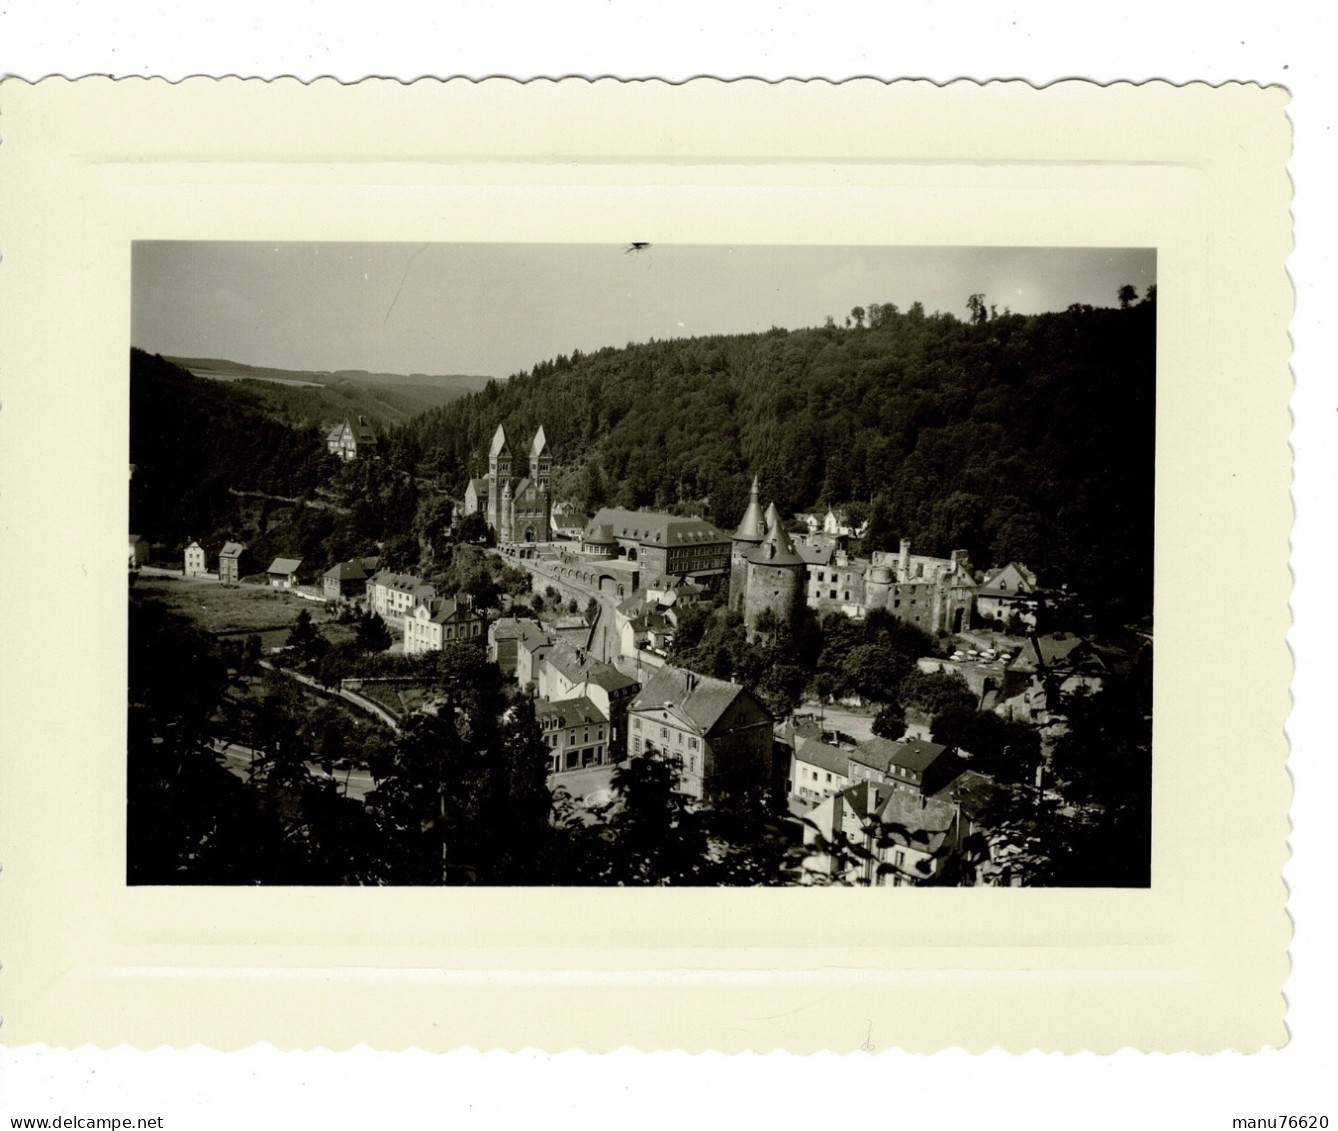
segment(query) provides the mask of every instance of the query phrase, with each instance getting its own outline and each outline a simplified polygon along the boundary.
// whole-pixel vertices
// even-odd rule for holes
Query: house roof
[[[809,542],[796,542],[792,542],[793,549],[807,565],[820,565],[825,566],[830,564],[835,553],[835,544],[830,542],[822,542],[815,545]]]
[[[489,636],[494,640],[519,640],[525,638],[526,626],[535,627],[534,622],[520,618],[500,618],[492,623],[489,629]]]
[[[667,665],[654,674],[631,704],[631,711],[649,711],[671,709],[698,728],[703,735],[709,732],[744,691],[740,685],[727,681],[699,675],[685,669]]]
[[[374,445],[378,442],[376,436],[370,425],[366,422],[365,417],[359,416],[355,421],[350,418],[336,424],[327,432],[327,441],[340,441],[346,433],[352,437],[356,444]]]
[[[1022,649],[1010,665],[1022,669],[1049,668],[1063,667],[1072,660],[1076,661],[1075,652],[1086,652],[1086,641],[1081,637],[1067,634],[1053,635],[1030,636]]]
[[[243,544],[229,541],[223,547],[219,555],[220,557],[235,558],[239,557],[246,552],[247,547]]]
[[[301,559],[289,559],[280,557],[275,559],[272,564],[268,567],[267,574],[290,575],[296,572],[301,566]]]
[[[532,652],[540,648],[551,646],[553,642],[552,638],[538,625],[533,622],[525,621],[519,640],[522,646]]]
[[[365,580],[367,576],[365,568],[360,561],[355,559],[349,561],[341,562],[333,566],[324,573],[323,578],[341,581],[348,581]]]
[[[671,546],[728,542],[729,538],[710,523],[700,518],[686,518],[658,512],[631,511],[615,508],[602,508],[593,519],[591,525],[597,527],[607,524],[616,539],[632,540],[644,545]]]
[[[544,427],[540,425],[536,432],[531,446],[530,453],[531,458],[537,458],[546,453],[548,448]]]
[[[488,495],[489,487],[489,482],[487,478],[471,478],[467,485],[467,491],[470,487],[474,490],[476,497],[484,497]]]
[[[593,545],[615,545],[616,541],[611,525],[607,523],[589,524],[583,540],[587,543]]]
[[[602,664],[589,674],[588,682],[598,686],[607,691],[616,691],[630,686],[634,687],[639,686],[638,681],[626,675],[610,664]]]
[[[828,745],[816,739],[796,734],[794,743],[795,755],[797,760],[846,777],[849,775],[849,765],[850,757],[848,752]]]
[[[492,439],[489,453],[491,458],[504,453],[509,454],[509,447],[503,424],[499,424]]]
[[[881,835],[893,844],[901,845],[931,854],[937,853],[943,846],[958,813],[952,804],[873,782],[862,782],[841,791],[823,804],[832,806],[832,832],[843,832],[852,837],[862,834],[866,820],[878,821]]]
[[[896,770],[921,774],[943,754],[947,747],[917,739],[900,742],[879,737],[875,737],[858,744],[855,752],[850,756],[852,760],[887,775]]]
[[[759,501],[759,479],[755,476],[751,487],[749,504],[737,529],[733,536],[734,540],[747,542],[760,543],[765,536],[766,524]]]
[[[557,701],[535,700],[535,713],[537,719],[556,718],[560,727],[569,727],[587,724],[607,724],[608,720],[601,710],[587,697],[582,696]]]
[[[432,615],[431,622],[443,624],[456,619],[477,619],[478,615],[472,607],[465,603],[453,598],[446,598],[430,601]]]
[[[583,650],[578,649],[564,640],[557,640],[545,660],[572,683],[584,681],[592,667],[601,662]]]
[[[765,513],[765,521],[768,533],[774,528],[780,526],[780,515],[774,501],[769,503]]]
[[[988,575],[980,584],[982,589],[995,589],[1000,595],[1030,594],[1036,587],[1036,576],[1019,563],[1010,561],[1010,563]],[[999,588],[999,582],[1010,582],[1005,588]],[[982,594],[983,597],[995,594]]]

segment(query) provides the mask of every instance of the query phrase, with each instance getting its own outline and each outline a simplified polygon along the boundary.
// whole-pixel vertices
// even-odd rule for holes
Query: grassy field
[[[225,587],[216,582],[190,579],[141,578],[134,585],[135,595],[162,601],[174,610],[189,618],[203,630],[211,633],[252,632],[291,624],[305,607],[319,623],[323,615],[321,606],[286,593],[256,586]]]

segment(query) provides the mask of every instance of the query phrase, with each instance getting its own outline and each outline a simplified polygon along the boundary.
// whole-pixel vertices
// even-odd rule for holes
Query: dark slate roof
[[[634,540],[643,545],[674,546],[728,542],[729,538],[710,523],[700,518],[686,518],[658,512],[631,511],[614,508],[601,508],[592,521],[592,527],[609,526],[615,538]]]
[[[551,637],[538,625],[532,622],[525,621],[520,637],[520,642],[527,650],[532,651],[542,647],[549,647],[553,642]]]
[[[830,564],[835,552],[835,543],[827,542],[816,545],[806,542],[792,543],[794,551],[804,560],[805,564],[826,566]]]
[[[583,539],[586,543],[593,545],[616,545],[616,540],[611,525],[606,523],[589,524]]]
[[[489,482],[487,478],[474,478],[469,480],[467,487],[472,487],[477,497],[488,496]]]
[[[227,542],[220,552],[219,557],[235,558],[246,552],[247,547],[243,544],[235,542]]]
[[[536,719],[557,718],[561,727],[571,727],[588,724],[607,724],[608,720],[599,708],[587,697],[582,696],[558,701],[535,700]]]
[[[360,561],[356,559],[339,563],[327,570],[323,576],[328,579],[343,581],[350,581],[365,580],[367,576],[366,570]]]
[[[607,691],[615,691],[630,686],[634,687],[639,686],[638,681],[624,674],[615,667],[606,663],[600,665],[589,674],[588,682],[596,685]]]
[[[756,564],[780,566],[802,565],[805,561],[796,551],[792,541],[780,522],[776,522],[767,532],[766,536],[759,547],[748,554],[748,560]]]
[[[699,728],[703,735],[711,730],[744,690],[740,685],[731,682],[698,675],[684,669],[666,665],[654,674],[631,704],[631,711],[645,711],[672,708]]]
[[[266,572],[272,574],[288,575],[297,571],[301,565],[301,559],[289,559],[280,557],[275,559]]]
[[[946,751],[946,746],[915,738],[900,743],[902,750],[894,756],[893,764],[902,768],[922,773]]]
[[[851,756],[852,760],[886,774],[896,769],[923,774],[926,769],[943,754],[946,748],[937,744],[915,739],[899,742],[879,737],[875,737],[858,744],[856,750]]]

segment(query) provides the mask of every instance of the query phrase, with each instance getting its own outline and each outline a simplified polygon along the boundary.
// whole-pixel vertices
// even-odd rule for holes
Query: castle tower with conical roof
[[[763,611],[770,610],[780,625],[792,625],[803,604],[805,567],[804,560],[797,552],[773,504],[768,513],[775,516],[761,543],[748,555],[743,607],[745,624],[749,632],[756,631]]]
[[[749,503],[739,526],[732,538],[731,566],[729,592],[729,608],[742,612],[747,579],[748,556],[760,546],[766,535],[766,526],[759,500],[759,483],[756,476],[752,484]]]

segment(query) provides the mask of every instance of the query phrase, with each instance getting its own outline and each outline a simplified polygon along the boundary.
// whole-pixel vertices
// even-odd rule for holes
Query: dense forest
[[[835,504],[853,504],[872,520],[866,549],[892,548],[905,536],[923,553],[966,549],[977,568],[1019,559],[1037,572],[1045,586],[1069,585],[1129,621],[1150,613],[1155,449],[1155,287],[1139,302],[1124,288],[1118,309],[1082,306],[1040,315],[999,314],[972,295],[967,318],[879,304],[853,310],[850,325],[652,342],[558,357],[406,423],[393,437],[416,459],[458,484],[482,472],[490,435],[502,421],[518,446],[542,423],[563,473],[556,490],[585,506],[697,506],[726,529],[738,522],[753,474],[784,514]]]

